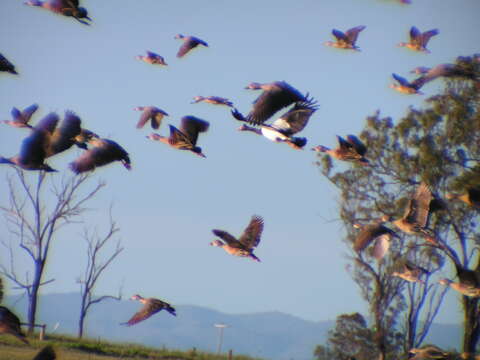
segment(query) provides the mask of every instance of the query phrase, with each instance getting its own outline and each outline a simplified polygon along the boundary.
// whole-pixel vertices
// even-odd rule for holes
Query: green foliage
[[[480,258],[474,265],[475,247],[480,241],[478,228],[479,212],[461,202],[444,200],[449,192],[462,192],[469,186],[480,185],[480,62],[473,57],[457,58],[457,63],[474,81],[463,78],[447,78],[444,92],[426,100],[425,109],[409,108],[405,116],[397,121],[381,116],[379,111],[366,119],[366,125],[359,136],[368,148],[366,156],[370,161],[370,166],[351,165],[346,171],[343,166],[338,171],[327,155],[321,155],[317,164],[323,173],[341,192],[340,214],[347,232],[345,240],[349,249],[358,232],[352,225],[356,223],[365,224],[379,219],[385,214],[394,219],[402,217],[408,200],[420,182],[427,182],[437,200],[435,212],[432,207],[428,225],[440,240],[439,247],[428,243],[421,237],[401,234],[401,240],[392,241],[389,253],[380,263],[373,259],[367,248],[364,254],[355,254],[351,249],[353,265],[352,276],[359,285],[362,296],[369,304],[377,337],[395,339],[394,329],[398,328],[398,319],[404,314],[403,328],[408,339],[404,339],[404,347],[420,343],[428,330],[428,325],[416,333],[416,326],[423,321],[427,325],[431,322],[444,294],[434,284],[417,285],[406,284],[403,280],[391,280],[390,274],[405,258],[435,273],[446,264],[454,271],[457,266],[475,269],[480,273]],[[480,328],[472,318],[478,313],[478,300],[464,299],[466,317],[465,337],[475,341],[480,334]],[[426,320],[422,318],[420,309],[426,304],[430,304]],[[382,342],[377,340],[377,346],[382,346]]]

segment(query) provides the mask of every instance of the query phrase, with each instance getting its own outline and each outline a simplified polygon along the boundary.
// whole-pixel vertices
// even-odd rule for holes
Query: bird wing
[[[160,126],[164,116],[168,116],[168,114],[162,110],[161,109],[157,109],[157,111],[155,111],[152,117],[151,126],[154,129],[159,129]]]
[[[38,122],[34,129],[36,130],[40,130],[45,131],[51,134],[53,134],[58,123],[60,119],[58,115],[56,113],[52,112],[47,115],[42,119]]]
[[[417,188],[413,197],[409,201],[405,210],[404,216],[403,218],[409,223],[416,224],[421,227],[425,227],[426,225],[429,213],[429,206],[432,199],[432,194],[428,186],[423,181]]]
[[[438,34],[440,34],[439,33],[438,29],[434,29],[427,31],[421,34],[421,44],[422,42],[423,46],[427,46],[426,45],[430,39],[432,37]]]
[[[24,109],[21,113],[25,123],[29,123],[28,122],[33,114],[38,108],[39,107],[38,104],[32,104]]]
[[[137,129],[141,128],[152,118],[153,112],[153,108],[149,106],[144,109],[136,126]],[[152,126],[153,128],[153,123]]]
[[[185,134],[193,145],[195,145],[197,141],[199,133],[207,131],[209,127],[209,123],[207,121],[197,118],[193,116],[184,116],[181,121],[180,131]]]
[[[12,107],[11,111],[11,115],[14,121],[23,123],[27,123],[26,122],[23,116],[22,112],[15,107]]]
[[[410,41],[412,44],[416,44],[419,45],[421,40],[421,34],[419,30],[414,26],[412,26],[410,30],[409,37],[410,35]]]
[[[243,248],[242,244],[233,236],[229,233],[223,230],[215,229],[211,231],[218,237],[225,241],[229,246],[237,248]]]
[[[392,76],[400,85],[405,86],[409,86],[410,84],[406,79],[394,73],[392,73]]]
[[[84,152],[83,154],[70,164],[70,167],[76,174],[92,170],[96,167],[105,165],[117,160],[122,160],[124,166],[128,169],[130,164],[130,160],[127,152],[118,144],[112,140],[102,139],[102,146],[95,146]]]
[[[177,57],[182,57],[188,53],[191,50],[200,44],[205,46],[208,47],[208,44],[204,41],[195,37],[189,36],[184,39],[184,41],[177,54]]]
[[[56,129],[53,136],[50,140],[50,149],[49,149],[52,153],[51,155],[57,154],[66,150],[73,146],[75,142],[75,137],[79,135],[82,131],[81,126],[81,120],[74,112],[70,111],[66,111],[64,119],[62,122],[60,127]]]
[[[24,139],[22,143],[19,155],[19,160],[21,164],[29,165],[31,164],[35,165],[39,165],[43,164],[45,159],[46,153],[45,148],[47,144],[47,133],[44,131],[33,129],[29,136]]]
[[[350,29],[346,31],[345,35],[348,40],[347,40],[350,44],[354,45],[357,39],[360,32],[366,28],[367,27],[362,25]]]
[[[346,36],[342,31],[335,29],[334,30],[333,28],[332,33],[337,40],[338,41],[347,41],[347,37]]]
[[[0,68],[2,71],[6,71],[15,73],[16,75],[16,72],[14,68],[14,65],[6,58],[1,54],[0,55]]]
[[[276,82],[272,88],[268,90],[264,90],[260,96],[255,100],[253,108],[247,116],[247,121],[255,125],[261,124],[271,117],[275,113],[281,109],[295,102],[301,101],[305,101],[306,99],[299,91],[285,82]]]
[[[318,108],[315,101],[312,99],[308,99],[308,101],[302,102],[297,102],[293,107],[272,123],[272,127],[273,127],[288,136],[295,134],[303,130],[307,124],[311,116]]]
[[[259,244],[264,225],[263,218],[257,215],[253,215],[249,224],[239,239],[240,243],[241,243],[249,250],[255,247]]]
[[[367,150],[367,148],[364,144],[357,136],[351,134],[347,136],[347,142],[351,144],[355,150],[359,155],[364,156]]]
[[[129,326],[134,325],[150,317],[164,308],[166,303],[160,300],[156,299],[150,298],[139,311],[132,316],[125,324]]]
[[[58,0],[62,5],[63,8],[78,8],[79,6],[79,0]]]
[[[149,57],[153,57],[158,58],[156,57],[161,57],[160,55],[154,52],[150,51],[147,50],[146,52]]]

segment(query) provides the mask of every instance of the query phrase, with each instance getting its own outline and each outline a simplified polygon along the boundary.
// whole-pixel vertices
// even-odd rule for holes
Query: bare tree
[[[101,238],[95,231],[90,232],[85,228],[83,237],[87,243],[87,263],[83,277],[77,280],[81,287],[81,303],[79,323],[78,334],[78,338],[82,338],[84,331],[84,325],[87,314],[92,305],[97,304],[107,299],[121,300],[121,288],[117,296],[105,295],[95,298],[93,292],[98,280],[102,274],[118,255],[124,250],[120,245],[120,241],[117,242],[112,253],[102,260],[100,253],[119,230],[112,218],[110,209],[110,224],[108,232]]]
[[[40,287],[54,281],[54,279],[43,280],[44,270],[49,258],[49,252],[59,229],[71,224],[86,210],[85,204],[94,197],[106,183],[100,182],[84,193],[83,189],[91,175],[87,174],[78,176],[63,177],[57,182],[49,175],[44,172],[39,173],[36,182],[31,184],[24,171],[14,167],[15,175],[7,175],[7,179],[9,194],[9,203],[0,206],[0,210],[6,221],[7,228],[11,236],[7,239],[3,239],[2,244],[8,251],[9,258],[8,265],[0,264],[0,273],[14,283],[18,289],[24,290],[28,298],[28,332],[33,333],[37,310],[37,300]],[[32,262],[32,269],[25,271],[23,266],[20,274],[16,255],[21,252],[25,253]],[[33,276],[29,272],[33,270]]]

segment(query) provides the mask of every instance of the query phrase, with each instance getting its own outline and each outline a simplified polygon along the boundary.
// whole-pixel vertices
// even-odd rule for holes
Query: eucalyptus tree
[[[340,216],[345,225],[347,246],[350,250],[359,232],[353,225],[359,223],[383,222],[398,234],[382,244],[390,247],[384,257],[379,259],[370,247],[361,252],[351,251],[351,272],[360,289],[363,298],[368,302],[373,317],[372,328],[381,359],[387,354],[388,337],[399,329],[403,329],[405,349],[417,346],[423,341],[441,305],[446,289],[437,283],[439,270],[449,271],[451,280],[465,272],[480,274],[480,257],[477,251],[480,241],[479,208],[454,199],[461,198],[460,194],[480,186],[480,62],[474,57],[458,57],[454,66],[462,71],[445,74],[436,82],[445,81],[445,87],[438,95],[428,98],[421,109],[409,108],[405,116],[397,121],[381,115],[379,111],[367,118],[365,126],[359,137],[366,144],[368,165],[352,164],[341,164],[326,155],[320,155],[317,163],[323,173],[340,191]],[[405,208],[412,205],[410,200],[421,183],[425,183],[432,192],[432,200],[429,205],[429,217],[423,233],[405,234],[388,221],[406,216]],[[463,351],[466,355],[474,353],[480,334],[478,298],[458,295],[463,310],[464,326]],[[408,260],[428,269],[427,277],[421,283],[408,283],[400,279],[392,279],[391,274]]]

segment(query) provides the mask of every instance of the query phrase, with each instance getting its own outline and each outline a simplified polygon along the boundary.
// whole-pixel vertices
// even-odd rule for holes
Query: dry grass
[[[54,348],[57,356],[57,360],[112,360],[116,359],[129,360],[226,360],[226,356],[192,350],[186,351],[150,348],[136,344],[114,343],[90,339],[81,340],[71,337],[58,335],[50,336],[44,341],[40,341],[33,337],[29,337],[29,345],[24,344],[12,336],[4,335],[0,335],[0,360],[32,360],[37,353],[45,346],[49,344]],[[251,357],[240,355],[234,355],[232,360],[256,360]]]

